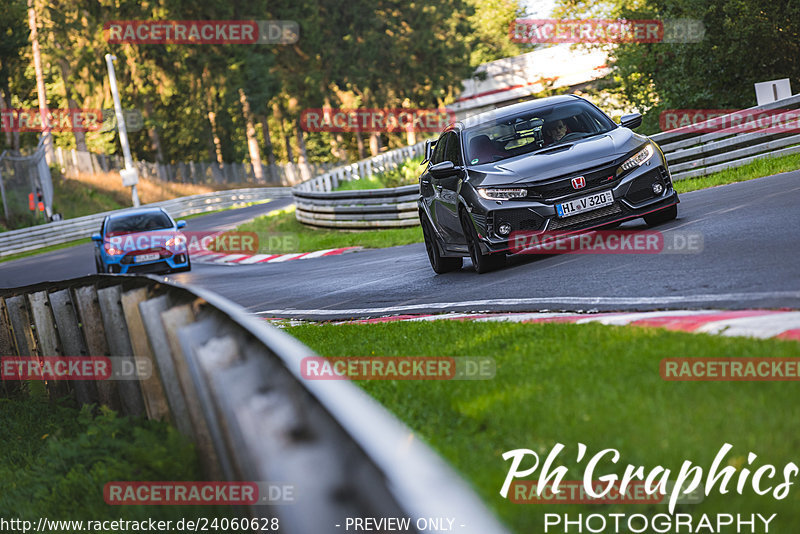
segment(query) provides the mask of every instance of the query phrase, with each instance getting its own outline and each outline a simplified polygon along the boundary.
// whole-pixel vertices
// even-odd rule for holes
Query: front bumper
[[[190,263],[188,251],[184,250],[178,251],[167,251],[162,248],[159,259],[143,262],[137,262],[133,261],[136,255],[151,253],[155,251],[139,251],[129,252],[123,255],[113,255],[103,254],[104,267],[106,272],[117,274],[136,274],[163,273],[184,270],[189,268]]]
[[[655,158],[653,164],[645,165],[609,182],[606,187],[601,184],[546,200],[517,199],[502,201],[487,200],[477,197],[471,211],[481,242],[483,253],[510,252],[509,237],[519,232],[534,233],[555,231],[562,232],[580,232],[640,217],[678,203],[679,199],[666,166]],[[559,203],[609,189],[613,192],[613,204],[590,211],[566,217],[558,217],[556,207]],[[511,231],[506,235],[501,235],[498,231],[503,224],[511,225]],[[660,194],[653,193],[653,186],[657,182],[663,189]]]

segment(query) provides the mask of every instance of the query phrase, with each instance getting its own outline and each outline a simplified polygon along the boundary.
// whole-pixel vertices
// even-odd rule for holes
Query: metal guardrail
[[[0,233],[0,257],[23,252],[31,251],[50,246],[88,237],[93,233],[99,231],[102,219],[113,211],[96,214]],[[270,188],[252,188],[231,190],[200,194],[164,201],[147,204],[148,207],[162,207],[174,217],[179,217],[227,208],[252,202],[258,202],[276,198],[284,198],[290,195],[289,188],[268,187]]]
[[[777,130],[753,129],[745,132],[740,128],[701,133],[696,130],[714,125],[711,120],[696,124],[691,128],[682,128],[659,133],[650,137],[660,145],[668,161],[673,180],[679,180],[702,176],[723,170],[742,166],[758,159],[800,153],[800,130],[787,128],[783,131]],[[800,94],[765,105],[749,108],[735,114],[740,115],[752,114],[757,117],[757,113],[774,110],[793,110],[800,109]],[[732,115],[713,119],[718,124]]]
[[[297,534],[339,532],[347,517],[455,518],[463,534],[507,533],[485,506],[445,462],[380,405],[347,380],[304,380],[301,373],[301,359],[316,355],[305,345],[216,294],[144,276],[93,275],[66,281],[0,290],[0,354],[24,356],[114,356],[149,360],[153,374],[140,380],[48,382],[50,397],[61,397],[73,391],[79,403],[103,403],[130,415],[172,421],[179,431],[194,441],[208,480],[290,484],[296,496],[296,503],[251,505],[238,512],[250,517],[279,517],[281,533]],[[6,394],[20,383],[7,381],[2,384]]]
[[[341,228],[396,227],[415,226],[419,224],[416,201],[419,195],[419,185],[410,185],[394,188],[367,190],[323,192],[293,192],[296,205],[296,217],[299,222],[319,227]]]
[[[419,189],[417,185],[383,189],[347,191],[334,191],[341,183],[368,177],[394,168],[408,160],[423,154],[425,143],[421,142],[411,146],[399,148],[356,163],[338,168],[293,187],[292,192],[297,206],[296,215],[297,220],[305,224],[320,227],[349,229],[387,227],[415,226],[419,224],[415,202]]]

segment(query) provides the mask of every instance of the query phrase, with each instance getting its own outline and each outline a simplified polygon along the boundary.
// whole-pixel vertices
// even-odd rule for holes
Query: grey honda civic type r
[[[477,272],[482,273],[502,266],[512,250],[510,239],[516,233],[575,232],[612,227],[624,221],[641,217],[650,227],[676,218],[678,200],[664,154],[655,142],[632,131],[643,122],[640,114],[625,115],[618,125],[592,103],[575,95],[563,95],[519,103],[477,115],[449,125],[437,140],[426,143],[425,168],[420,178],[419,214],[428,255],[434,272],[443,273],[461,268],[463,257],[470,257]]]

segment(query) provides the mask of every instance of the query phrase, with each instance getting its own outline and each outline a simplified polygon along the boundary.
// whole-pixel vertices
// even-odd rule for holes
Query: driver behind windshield
[[[548,124],[546,128],[546,134],[552,144],[562,139],[567,133],[567,126],[563,121],[559,119]]]

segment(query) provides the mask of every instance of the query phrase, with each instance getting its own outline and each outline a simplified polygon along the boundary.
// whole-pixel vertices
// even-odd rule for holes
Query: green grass
[[[38,249],[7,256],[0,257],[0,263],[19,259],[45,253],[63,249],[91,242],[90,238],[83,238],[81,239],[75,240],[60,244],[50,246]]]
[[[314,228],[302,224],[296,221],[294,207],[273,212],[237,227],[236,231],[247,232],[255,232],[259,238],[259,253],[309,252],[319,250],[352,246],[362,246],[368,248],[388,247],[408,244],[422,241],[422,232],[419,226],[404,228],[376,230],[346,231]]]
[[[229,507],[187,506],[112,506],[104,503],[103,487],[109,481],[199,481],[203,479],[194,446],[167,423],[118,416],[115,412],[102,407],[95,416],[88,406],[80,410],[65,403],[50,403],[42,396],[31,396],[26,398],[0,399],[0,441],[3,445],[3,453],[0,457],[0,480],[5,481],[0,497],[0,508],[7,518],[18,518],[35,522],[40,517],[69,520],[109,520],[176,519],[201,516],[233,516]]]
[[[776,174],[800,169],[800,154],[792,154],[785,156],[759,159],[745,165],[711,174],[707,176],[675,181],[675,189],[680,193],[759,178]]]
[[[587,444],[587,458],[605,448],[618,448],[622,457],[617,465],[604,464],[596,474],[622,474],[626,465],[644,466],[646,472],[659,465],[675,470],[687,459],[707,470],[720,447],[727,441],[735,446],[728,458],[731,464],[742,467],[750,450],[760,457],[754,465],[773,464],[781,471],[786,463],[799,461],[800,436],[795,427],[800,414],[800,390],[795,382],[665,382],[659,376],[659,361],[668,356],[800,356],[800,344],[790,341],[729,338],[645,328],[562,324],[520,324],[439,321],[431,322],[358,325],[302,325],[285,329],[323,356],[492,356],[496,362],[496,378],[484,381],[390,381],[356,382],[452,463],[490,506],[516,533],[543,532],[543,513],[640,513],[651,515],[668,511],[665,505],[551,505],[513,504],[498,495],[509,465],[501,459],[502,452],[523,447],[539,452],[541,461],[557,442],[567,447],[557,461],[570,469],[567,479],[581,479],[587,461],[575,464],[577,443]],[[794,487],[786,500],[755,496],[751,490],[739,496],[733,491],[723,496],[716,490],[699,505],[679,505],[678,511],[692,514],[743,513],[779,514],[770,526],[770,532],[792,532],[800,522],[800,491]]]

